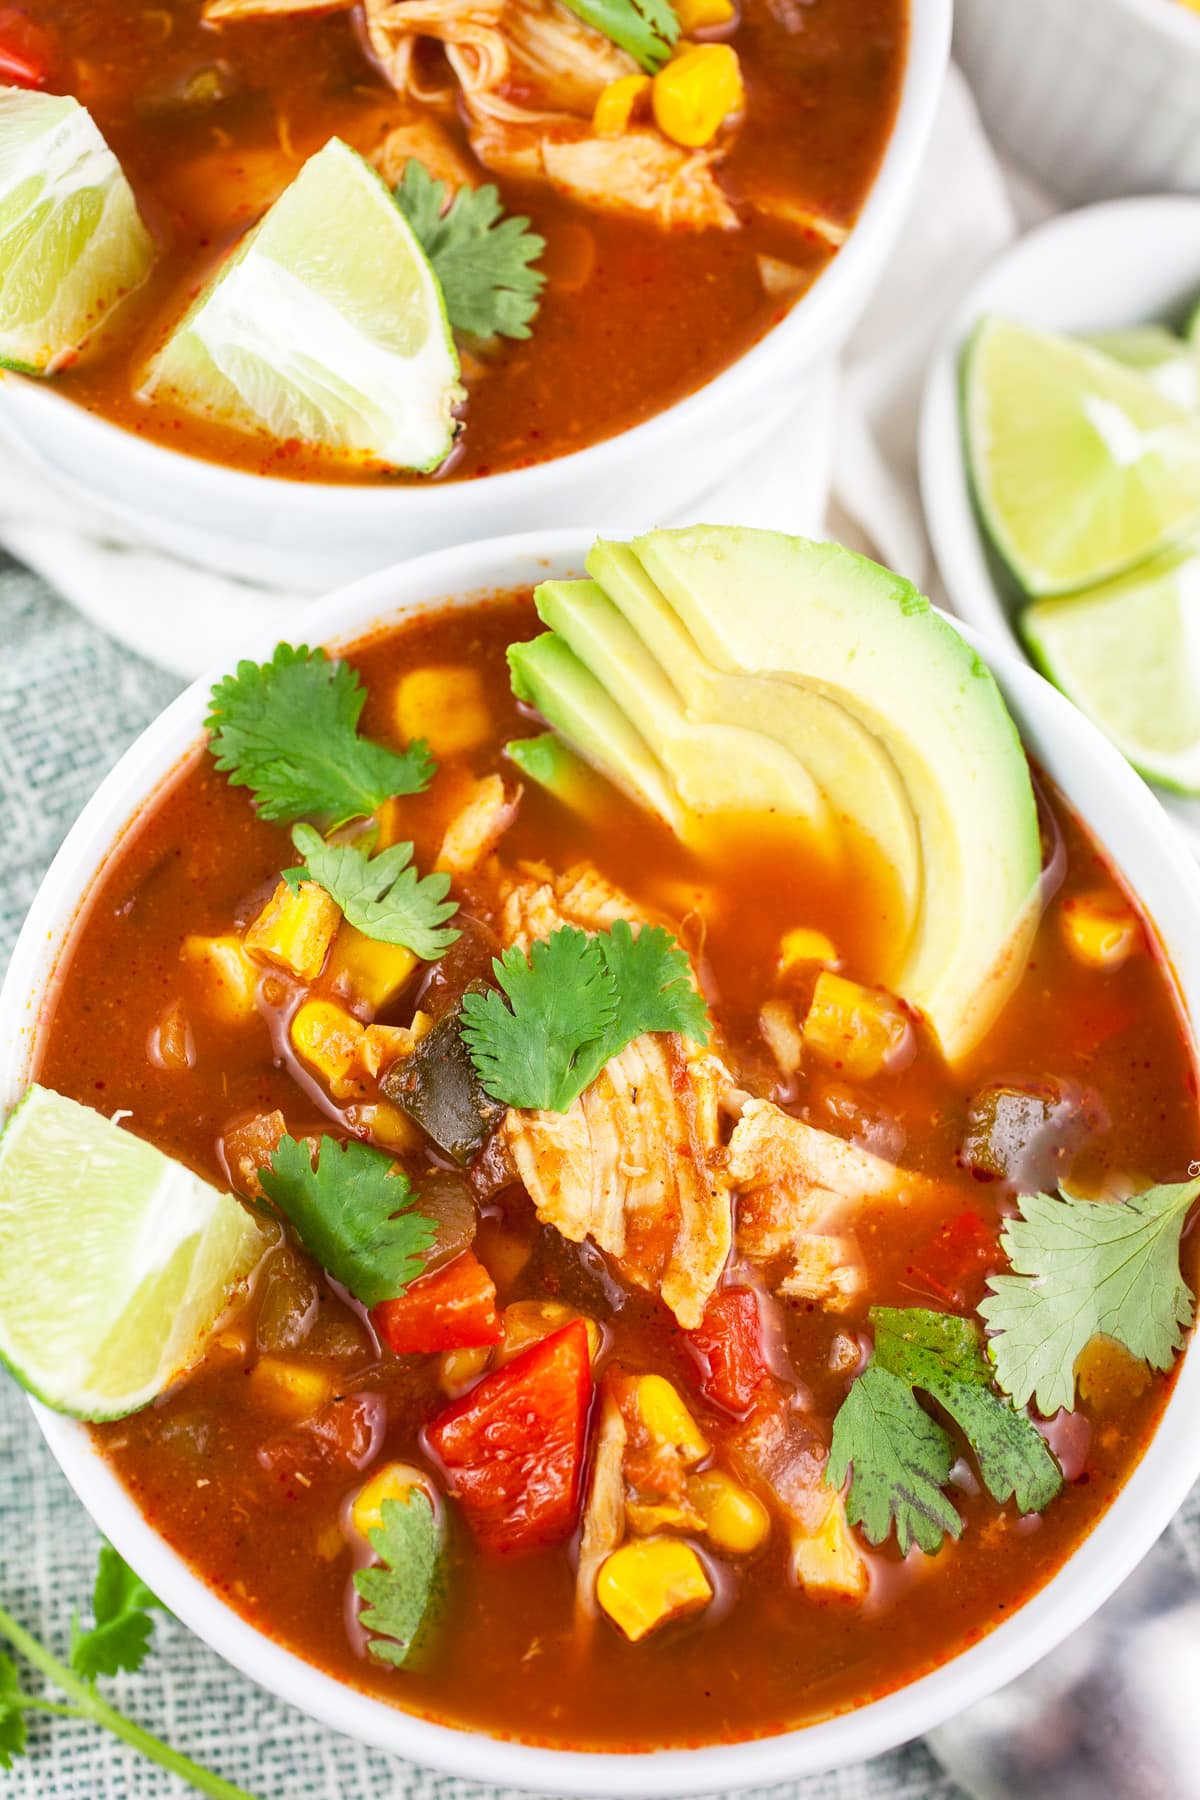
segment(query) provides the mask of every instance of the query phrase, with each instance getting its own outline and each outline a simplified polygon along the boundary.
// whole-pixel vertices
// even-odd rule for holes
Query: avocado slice
[[[837,819],[851,819],[895,875],[902,915],[891,932],[898,964],[914,926],[921,898],[922,872],[919,834],[906,788],[884,742],[839,705],[805,686],[716,668],[700,654],[695,641],[627,545],[599,539],[588,558],[588,569],[661,668],[668,673],[689,717],[745,727],[771,737],[791,750],[824,794]]]
[[[554,732],[547,732],[532,738],[509,741],[505,747],[505,754],[527,779],[548,792],[575,813],[592,814],[602,810],[605,787],[599,775]]]
[[[707,662],[719,670],[798,684],[836,703],[885,746],[904,784],[917,825],[924,878],[917,930],[895,986],[928,1016],[948,1060],[960,1060],[983,1036],[1021,974],[1036,925],[1041,852],[1035,799],[1021,741],[990,671],[957,632],[902,578],[843,548],[764,531],[704,526],[645,534],[630,548]]]
[[[669,678],[597,582],[551,580],[538,585],[534,598],[540,617],[570,649],[637,729],[668,773],[685,808],[697,814],[715,811],[770,812],[804,819],[820,837],[827,837],[830,818],[825,799],[805,768],[784,745],[754,729],[690,721]]]
[[[561,730],[582,755],[640,805],[662,817],[678,833],[683,827],[683,810],[670,779],[642,737],[614,701],[563,640],[550,631],[531,640],[510,645],[508,653],[512,690],[518,699],[530,705]]]

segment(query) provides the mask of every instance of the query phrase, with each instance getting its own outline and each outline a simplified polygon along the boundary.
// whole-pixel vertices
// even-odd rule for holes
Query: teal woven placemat
[[[114,645],[56,599],[42,581],[0,558],[0,969],[47,864],[79,809],[123,750],[178,689],[177,681]],[[423,1800],[504,1800],[498,1791],[432,1774],[340,1739],[244,1680],[172,1619],[156,1625],[156,1650],[143,1672],[112,1684],[117,1703],[143,1725],[265,1800],[377,1800],[391,1795]],[[88,1601],[98,1540],[96,1531],[55,1466],[15,1385],[0,1373],[0,1596],[12,1614],[51,1646],[64,1647],[72,1608]],[[32,1727],[30,1754],[0,1779],[0,1793],[18,1800],[160,1800],[190,1791],[92,1728],[55,1720]],[[961,1800],[920,1745],[867,1764],[772,1792],[800,1800]]]

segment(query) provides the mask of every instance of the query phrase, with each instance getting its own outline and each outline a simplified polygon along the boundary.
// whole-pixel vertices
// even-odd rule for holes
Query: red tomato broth
[[[145,362],[224,258],[313,154],[334,134],[368,155],[404,114],[404,105],[364,53],[357,16],[339,12],[203,23],[200,0],[130,11],[107,0],[64,0],[46,20],[53,41],[48,86],[75,95],[90,109],[129,177],[161,255],[145,287],[125,303],[88,354],[56,383],[81,404],[155,443],[279,478],[370,480],[348,462],[292,442],[273,443],[137,397]],[[544,186],[496,176],[473,162],[461,125],[451,129],[482,180],[496,180],[507,210],[528,216],[546,241],[544,298],[531,340],[505,340],[482,376],[470,376],[466,431],[444,473],[456,479],[530,466],[612,436],[693,392],[762,337],[789,308],[764,290],[755,257],[771,254],[799,268],[806,286],[829,261],[830,251],[818,235],[755,220],[734,231],[670,232],[577,205]],[[746,124],[722,170],[734,195],[763,176],[841,225],[853,223],[878,165],[895,115],[907,37],[907,0],[748,0],[738,39],[748,95]]]
[[[893,1543],[869,1552],[874,1586],[866,1603],[806,1596],[791,1581],[782,1529],[753,1560],[710,1559],[719,1593],[707,1612],[632,1646],[602,1617],[582,1639],[575,1621],[572,1556],[560,1546],[515,1559],[481,1552],[452,1501],[444,1607],[425,1665],[399,1674],[364,1658],[346,1636],[343,1613],[351,1556],[337,1529],[339,1510],[365,1477],[347,1461],[306,1459],[306,1484],[270,1476],[262,1459],[291,1427],[265,1410],[250,1378],[256,1297],[190,1380],[142,1414],[95,1430],[96,1441],[154,1527],[252,1624],[345,1681],[425,1716],[539,1743],[634,1750],[762,1736],[861,1704],[932,1669],[1013,1612],[1055,1573],[1130,1475],[1161,1415],[1172,1377],[1156,1377],[1117,1405],[1080,1405],[1066,1488],[1041,1517],[1022,1520],[981,1493],[952,1490],[966,1530],[936,1556],[901,1559]],[[1200,1150],[1194,1066],[1175,991],[1148,922],[1141,951],[1111,975],[1081,967],[1063,943],[1058,913],[1065,896],[1114,883],[1101,856],[1057,794],[1047,799],[1065,848],[1065,876],[1047,906],[1027,973],[968,1067],[950,1072],[920,1027],[912,1061],[867,1083],[807,1062],[786,1101],[810,1120],[937,1178],[937,1198],[898,1215],[879,1202],[859,1222],[869,1292],[847,1313],[787,1302],[783,1347],[818,1417],[830,1420],[852,1378],[837,1347],[864,1330],[868,1304],[946,1306],[919,1274],[922,1256],[965,1211],[994,1239],[1013,1187],[976,1177],[955,1157],[971,1096],[992,1079],[1076,1082],[1096,1096],[1095,1133],[1077,1162],[1090,1182],[1179,1179]],[[285,831],[257,820],[250,801],[198,755],[187,763],[114,852],[68,950],[37,1078],[106,1112],[129,1107],[134,1128],[215,1180],[229,1180],[216,1139],[231,1119],[280,1106],[294,1134],[346,1124],[267,1022],[219,1029],[188,1004],[198,1054],[193,1069],[166,1071],[147,1061],[146,1043],[163,1008],[180,998],[179,944],[189,931],[225,931],[252,918],[293,856]],[[840,870],[815,862],[798,836],[781,864],[781,834],[756,843],[734,826],[703,870],[660,826],[613,795],[608,816],[589,832],[531,787],[499,852],[507,865],[529,856],[563,869],[583,853],[638,900],[702,879],[712,893],[703,948],[714,978],[714,1013],[742,1078],[770,1092],[769,1058],[752,1024],[782,932],[800,922],[829,931],[855,979],[882,979],[892,898],[855,846]],[[612,1272],[536,1221],[524,1190],[510,1186],[487,1200],[476,1248],[495,1279],[499,1301],[555,1298],[600,1320],[607,1358],[629,1372],[656,1370],[674,1381],[717,1452],[737,1421],[705,1398],[695,1351],[661,1303],[630,1289],[614,1313]],[[422,663],[470,662],[483,672],[493,731],[470,765],[500,769],[503,742],[530,729],[508,690],[504,646],[537,628],[527,596],[421,617],[351,653],[370,690],[363,730],[395,743],[389,700],[399,673]],[[425,1463],[423,1430],[450,1406],[433,1357],[392,1358],[369,1345],[360,1317],[321,1279],[320,1319],[298,1354],[332,1370],[338,1395],[381,1396],[388,1422],[380,1458]],[[445,767],[425,795],[396,803],[424,868],[461,790],[462,765]],[[968,1258],[961,1309],[977,1304],[986,1263]],[[340,1335],[360,1334],[357,1355],[321,1360]],[[420,994],[420,979],[387,1017],[403,1023]],[[1184,1245],[1185,1274],[1196,1281],[1195,1234]],[[496,1256],[497,1233],[521,1255]],[[481,902],[470,883],[462,892],[467,911]]]

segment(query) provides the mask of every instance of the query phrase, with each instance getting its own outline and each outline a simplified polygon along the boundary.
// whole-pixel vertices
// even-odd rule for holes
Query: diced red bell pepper
[[[702,1368],[700,1387],[707,1398],[731,1412],[743,1416],[771,1373],[765,1355],[757,1296],[751,1288],[728,1288],[718,1291],[709,1302],[700,1326],[688,1334],[688,1341]]]
[[[48,32],[17,8],[0,6],[0,83],[32,88],[42,87],[48,78],[53,57],[53,42]]]
[[[583,1320],[576,1320],[534,1345],[478,1384],[430,1424],[425,1442],[444,1468],[450,1492],[457,1498],[482,1547],[497,1553],[518,1554],[562,1543],[573,1531],[579,1515],[588,1417],[593,1391],[587,1330]]]
[[[915,1253],[909,1272],[912,1281],[925,1287],[940,1299],[957,1308],[976,1298],[975,1289],[981,1286],[982,1273],[990,1266],[999,1267],[1002,1261],[998,1246],[998,1229],[988,1225],[978,1212],[968,1208],[949,1220]]]
[[[495,1345],[503,1340],[503,1326],[496,1307],[497,1291],[484,1265],[467,1249],[435,1271],[414,1281],[402,1297],[384,1302],[375,1308],[371,1316],[382,1339],[395,1354],[424,1353]]]

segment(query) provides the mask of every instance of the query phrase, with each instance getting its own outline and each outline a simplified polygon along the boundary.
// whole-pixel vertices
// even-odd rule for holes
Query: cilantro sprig
[[[382,1524],[369,1532],[370,1543],[381,1560],[379,1565],[358,1571],[354,1577],[355,1588],[366,1603],[359,1620],[371,1636],[368,1644],[374,1657],[401,1669],[411,1663],[419,1651],[419,1632],[435,1597],[441,1548],[441,1534],[433,1505],[424,1490],[414,1485],[403,1499],[386,1499],[381,1506]]]
[[[412,865],[413,843],[399,843],[374,856],[354,844],[328,844],[313,827],[298,823],[292,830],[293,845],[305,860],[302,868],[284,871],[289,883],[307,879],[320,885],[335,901],[350,924],[371,939],[405,947],[424,960],[436,959],[460,937],[459,930],[446,928],[445,923],[457,910],[457,903],[445,899],[451,883],[449,875],[438,871],[421,879]]]
[[[405,1173],[393,1169],[392,1157],[355,1140],[343,1142],[322,1135],[315,1169],[308,1144],[285,1135],[273,1153],[270,1165],[259,1169],[259,1179],[266,1196],[286,1216],[307,1252],[357,1300],[369,1307],[399,1296],[422,1271],[436,1235],[435,1225],[417,1209],[418,1196]]]
[[[654,74],[667,60],[681,32],[678,17],[668,0],[563,0],[569,9],[631,55],[647,73]]]
[[[151,1611],[161,1604],[111,1546],[102,1546],[93,1598],[93,1625],[85,1631],[74,1617],[67,1662],[56,1657],[2,1607],[0,1611],[0,1639],[6,1640],[24,1661],[70,1698],[64,1704],[26,1690],[16,1661],[0,1652],[0,1769],[10,1770],[16,1758],[27,1750],[26,1716],[35,1713],[90,1721],[106,1728],[137,1751],[214,1800],[255,1800],[251,1794],[196,1764],[124,1716],[97,1692],[96,1677],[139,1670],[149,1650],[152,1627]]]
[[[213,687],[206,724],[217,769],[229,775],[232,784],[251,788],[259,814],[274,823],[319,816],[331,827],[372,812],[390,797],[421,792],[436,769],[426,744],[416,740],[399,753],[357,735],[366,694],[358,677],[348,665],[330,659],[324,650],[280,644],[269,662],[259,665],[246,661]]]
[[[978,1308],[991,1333],[988,1348],[1001,1386],[1019,1406],[1033,1401],[1045,1417],[1075,1405],[1075,1362],[1096,1335],[1108,1335],[1156,1370],[1168,1369],[1193,1318],[1194,1298],[1178,1267],[1180,1240],[1187,1214],[1200,1194],[1200,1179],[1188,1183],[1156,1186],[1123,1202],[1100,1202],[1043,1193],[1019,1197],[1019,1216],[1007,1220],[1000,1241],[1014,1272],[989,1277],[989,1293]]]
[[[692,984],[688,959],[662,927],[645,927],[635,936],[626,920],[617,920],[610,931],[590,935],[568,925],[533,943],[529,955],[514,945],[492,964],[501,991],[467,992],[462,1003],[463,1035],[481,1084],[494,1098],[511,1107],[565,1112],[612,1058],[645,1032],[675,1032],[701,1043],[708,1041],[705,1003]]]
[[[531,230],[527,216],[505,216],[496,186],[459,187],[451,199],[448,185],[434,178],[418,159],[410,158],[394,195],[425,251],[441,286],[450,324],[454,329],[484,337],[499,334],[520,340],[530,337],[529,324],[538,311],[545,274],[531,266],[543,253],[546,241]]]
[[[836,1417],[825,1479],[828,1486],[840,1487],[850,1475],[846,1514],[875,1545],[884,1541],[894,1527],[902,1554],[915,1543],[927,1554],[934,1553],[946,1538],[960,1536],[963,1521],[945,1492],[955,1455],[951,1434],[919,1404],[917,1390],[937,1402],[957,1425],[972,1450],[987,1491],[999,1505],[1014,1497],[1021,1513],[1040,1511],[1061,1491],[1062,1472],[1033,1423],[992,1387],[993,1374],[974,1323],[961,1317],[918,1309],[874,1308],[870,1314],[876,1339],[873,1360],[853,1385]]]

